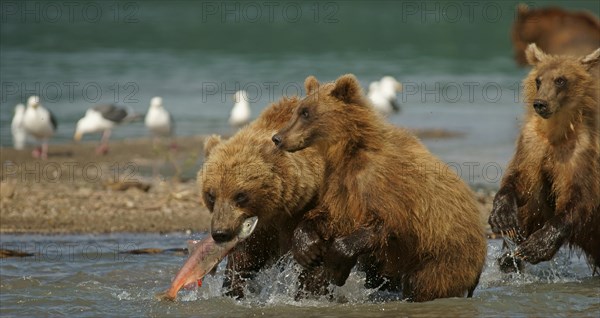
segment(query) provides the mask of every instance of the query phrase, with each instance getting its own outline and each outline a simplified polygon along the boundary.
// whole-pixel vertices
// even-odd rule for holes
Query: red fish
[[[258,217],[252,217],[245,220],[237,236],[232,241],[221,243],[216,243],[210,235],[204,239],[190,247],[190,255],[188,259],[175,277],[169,289],[162,293],[155,295],[160,300],[168,300],[175,301],[178,291],[185,286],[193,286],[196,284],[201,285],[201,281],[203,277],[219,264],[222,259],[239,243],[251,235],[255,228],[258,220]]]

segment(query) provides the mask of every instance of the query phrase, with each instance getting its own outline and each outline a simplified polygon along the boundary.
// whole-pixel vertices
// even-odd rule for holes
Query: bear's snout
[[[211,235],[214,241],[218,243],[228,242],[232,240],[234,237],[234,233],[233,231],[225,230],[216,230],[211,232]]]
[[[272,138],[273,143],[279,148],[281,147],[282,142],[282,138],[279,134],[275,134]]]
[[[539,99],[535,99],[533,102],[533,106],[535,111],[542,117],[546,119],[547,118],[551,115],[551,113],[548,106],[549,106],[547,101]]]

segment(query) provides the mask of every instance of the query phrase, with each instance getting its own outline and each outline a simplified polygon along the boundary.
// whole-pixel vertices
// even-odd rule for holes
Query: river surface
[[[97,2],[85,1],[4,1],[0,18],[0,146],[11,146],[10,123],[14,106],[33,94],[40,95],[43,104],[53,111],[59,122],[59,128],[51,143],[71,143],[76,122],[90,106],[102,103],[116,103],[145,114],[152,96],[163,96],[165,106],[174,115],[177,135],[189,135],[232,132],[227,123],[234,90],[246,88],[254,117],[267,105],[283,96],[302,94],[304,78],[315,74],[320,80],[330,81],[345,73],[354,73],[365,87],[385,75],[392,75],[404,83],[404,91],[397,95],[404,111],[388,119],[395,124],[412,128],[443,129],[464,133],[464,138],[427,140],[429,148],[448,162],[454,162],[466,169],[476,162],[480,167],[472,173],[477,178],[490,173],[486,180],[470,180],[470,175],[462,176],[471,183],[498,183],[493,170],[484,170],[485,164],[504,167],[511,155],[522,112],[520,83],[527,71],[514,63],[509,33],[517,1],[470,2],[466,1],[352,1],[306,2],[284,1],[264,2],[164,1]],[[530,1],[532,7],[556,4],[600,14],[597,1]],[[141,121],[114,129],[112,139],[147,137],[148,133]],[[85,140],[99,140],[99,135],[85,135]]]
[[[31,258],[0,259],[0,299],[2,317],[59,315],[64,316],[149,316],[154,317],[179,316],[222,317],[277,316],[375,317],[421,316],[508,317],[598,317],[600,310],[600,278],[592,276],[584,257],[563,248],[553,261],[533,266],[528,264],[521,274],[504,274],[499,271],[494,261],[499,253],[500,241],[490,240],[488,246],[488,259],[479,285],[472,299],[463,298],[444,299],[423,303],[409,303],[401,301],[377,302],[370,301],[369,295],[375,291],[363,288],[364,276],[354,271],[345,286],[333,290],[334,300],[294,300],[299,266],[288,257],[279,264],[261,272],[253,285],[258,291],[240,302],[221,296],[224,261],[215,276],[208,276],[199,290],[184,290],[179,292],[179,300],[175,303],[155,300],[153,295],[166,289],[187,257],[170,253],[146,255],[132,255],[119,252],[142,248],[183,248],[187,239],[200,238],[205,234],[175,234],[166,235],[151,234],[77,235],[53,236],[31,235],[2,235],[2,248],[9,248],[35,253]]]

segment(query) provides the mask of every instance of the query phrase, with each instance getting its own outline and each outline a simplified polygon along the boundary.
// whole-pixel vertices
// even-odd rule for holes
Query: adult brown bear
[[[548,55],[541,51],[535,44],[531,44],[526,51],[527,60],[534,67],[524,81],[525,102],[527,107],[526,118],[517,144],[516,151],[502,180],[501,187],[496,195],[489,221],[493,231],[518,233],[515,238],[519,244],[515,252],[516,260],[508,253],[500,259],[501,266],[507,271],[512,263],[520,263],[521,259],[534,264],[551,259],[562,245],[567,243],[582,248],[597,271],[600,264],[600,85],[597,65],[600,57],[600,49],[582,58]]]
[[[238,245],[228,257],[224,286],[228,295],[242,298],[246,280],[252,278],[257,271],[275,262],[290,249],[292,233],[306,211],[314,206],[323,172],[323,161],[316,151],[311,149],[293,154],[278,151],[271,142],[271,136],[291,118],[293,109],[298,102],[297,98],[285,98],[268,107],[254,122],[240,130],[227,141],[222,141],[219,136],[211,136],[205,142],[205,162],[197,178],[204,203],[212,214],[211,235],[216,242],[225,242],[233,239],[245,219],[252,216],[259,216],[259,221],[254,232],[249,238]],[[302,279],[316,279],[317,276],[304,274]],[[315,289],[323,284],[317,283]]]
[[[600,20],[590,12],[583,11],[577,12],[572,12],[556,7],[533,9],[528,8],[526,4],[520,4],[517,9],[517,15],[513,25],[511,34],[515,59],[519,65],[526,65],[525,48],[531,43],[536,43],[540,49],[551,54],[568,54],[576,56],[582,56],[590,53],[600,46]]]
[[[293,252],[296,259],[301,265],[310,268],[322,263],[331,280],[337,285],[342,286],[359,258],[368,275],[367,284],[377,281],[387,281],[386,288],[402,289],[404,297],[413,301],[426,301],[444,297],[459,297],[473,294],[485,261],[486,243],[478,210],[471,191],[461,179],[442,162],[434,156],[410,132],[392,126],[377,114],[363,95],[359,83],[353,75],[344,75],[332,83],[320,85],[314,77],[308,77],[305,82],[307,96],[300,101],[288,126],[272,137],[274,142],[282,150],[292,152],[316,149],[325,160],[324,182],[320,188],[319,204],[295,230]]]

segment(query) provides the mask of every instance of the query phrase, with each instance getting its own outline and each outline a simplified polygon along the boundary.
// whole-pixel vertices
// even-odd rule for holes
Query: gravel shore
[[[0,194],[0,233],[85,233],[142,232],[205,231],[209,226],[210,216],[200,201],[196,191],[195,174],[202,162],[202,136],[177,139],[177,147],[174,151],[165,145],[154,145],[152,141],[143,139],[112,142],[108,155],[100,156],[95,153],[95,144],[79,144],[51,145],[48,160],[38,160],[31,157],[31,149],[22,151],[6,148],[0,148],[2,167]]]
[[[157,145],[148,139],[135,139],[112,142],[110,152],[105,156],[96,155],[94,143],[51,145],[48,160],[38,160],[31,157],[31,149],[19,151],[9,148],[0,148],[0,157],[2,164],[0,191],[0,233],[45,233],[49,234],[74,233],[149,232],[206,231],[210,225],[210,215],[201,202],[196,186],[195,176],[202,163],[202,147],[203,137],[184,137],[176,139],[177,147],[174,151],[165,145]],[[475,191],[480,206],[482,223],[486,224],[494,192],[480,189]]]

